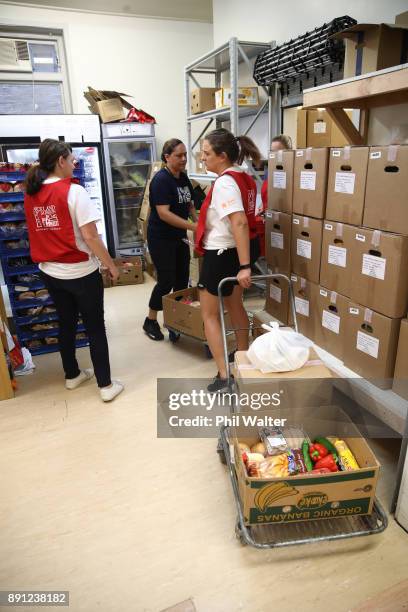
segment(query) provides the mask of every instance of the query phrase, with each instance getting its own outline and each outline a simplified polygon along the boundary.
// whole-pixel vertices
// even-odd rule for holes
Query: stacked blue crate
[[[53,302],[46,290],[38,274],[38,265],[32,262],[30,256],[28,236],[23,203],[25,194],[21,191],[12,191],[13,186],[21,185],[25,178],[25,172],[4,172],[0,171],[0,182],[3,186],[10,185],[10,191],[0,191],[0,258],[4,276],[8,289],[17,336],[21,344],[29,349],[33,355],[58,351],[58,319]],[[79,320],[77,330],[78,337],[76,343],[77,347],[87,346],[89,342],[82,321]],[[74,176],[82,185],[84,178],[83,163],[74,171]],[[28,292],[34,293],[33,297],[26,300]]]

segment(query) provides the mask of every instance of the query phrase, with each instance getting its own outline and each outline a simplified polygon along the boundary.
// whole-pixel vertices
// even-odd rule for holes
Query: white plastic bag
[[[309,358],[309,350],[314,344],[304,336],[290,329],[281,329],[276,321],[270,324],[261,326],[269,332],[256,338],[248,350],[247,355],[252,365],[264,373],[293,371],[303,367]]]

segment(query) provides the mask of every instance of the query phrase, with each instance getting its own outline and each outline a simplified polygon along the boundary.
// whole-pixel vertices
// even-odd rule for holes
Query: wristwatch
[[[242,264],[244,265],[240,265],[239,270],[249,269],[251,268],[251,264]]]

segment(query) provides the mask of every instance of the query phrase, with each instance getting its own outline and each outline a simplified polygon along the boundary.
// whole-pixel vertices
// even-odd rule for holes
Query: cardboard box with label
[[[137,217],[137,227],[139,235],[140,235],[145,243],[147,240],[147,235],[148,221],[144,220],[139,217],[138,219]]]
[[[351,287],[352,263],[351,264],[352,252],[355,238],[356,228],[352,226],[334,222],[325,221],[323,223],[322,248],[320,274],[320,285],[330,288],[345,296],[350,297]]]
[[[287,325],[289,320],[289,285],[283,278],[274,278],[266,281],[266,294],[265,311],[274,317],[282,324]]]
[[[393,384],[393,391],[408,401],[408,319],[406,318],[401,321],[398,345]]]
[[[341,360],[344,360],[344,352],[348,314],[348,310],[350,302],[348,298],[328,289],[320,285],[317,298],[318,323],[316,326],[315,343]]]
[[[258,478],[248,476],[238,443],[244,443],[251,447],[259,441],[259,428],[255,425],[246,427],[242,418],[239,427],[234,428],[234,460],[245,523],[249,525],[260,525],[286,523],[370,514],[373,508],[380,467],[379,463],[367,443],[345,413],[335,406],[328,406],[323,408],[307,409],[307,414],[302,414],[306,408],[298,407],[294,414],[290,413],[290,422],[307,422],[307,434],[311,439],[323,435],[330,435],[329,430],[322,432],[322,422],[327,420],[326,429],[333,426],[333,435],[341,435],[356,459],[360,469],[319,475],[299,474],[283,478]],[[272,410],[268,413],[271,417],[283,415],[280,410]],[[347,432],[347,436],[339,432],[343,429]],[[281,431],[285,436],[285,427]]]
[[[128,94],[105,90],[97,90],[89,86],[88,85],[88,90],[84,92],[84,96],[90,105],[89,108],[93,114],[99,114],[102,123],[106,123],[124,120],[126,116],[125,114],[124,107],[128,110],[132,108],[132,104],[123,98],[126,97],[130,97]]]
[[[364,217],[364,225],[373,228],[408,235],[408,145],[393,145],[386,147],[370,147]]]
[[[293,178],[294,156],[294,151],[288,151],[284,151],[270,152],[268,160],[268,210],[275,210],[288,213],[292,213],[293,190]]]
[[[215,95],[217,88],[205,87],[207,88],[198,88],[191,91],[190,98],[190,104],[191,114],[196,114],[205,112],[211,110],[215,109]]]
[[[347,333],[345,342],[344,361],[346,366],[361,376],[369,380],[381,388],[386,389],[392,387],[392,379],[394,372],[400,325],[401,320],[387,317],[363,306],[350,302],[347,326]]]
[[[309,148],[305,149],[300,149],[295,152],[293,194],[293,211],[294,213],[321,219],[324,218],[326,203],[327,174],[328,170],[328,156],[329,150],[326,148]]]
[[[291,254],[292,272],[315,283],[319,283],[322,240],[322,231],[323,221],[318,219],[296,215],[292,216]]]
[[[291,215],[276,211],[267,210],[265,214],[265,253],[268,266],[275,271],[287,274],[290,272],[291,230],[292,224]]]
[[[330,154],[326,217],[329,220],[358,225],[362,225],[364,207],[369,147],[347,147],[340,149],[331,149]]]
[[[318,290],[318,285],[294,274],[291,274],[291,278],[294,295],[295,307],[299,332],[314,341],[316,330],[319,323],[317,308]],[[289,319],[291,326],[293,322],[291,313],[289,309]]]
[[[238,392],[247,394],[258,393],[280,394],[280,408],[285,409],[294,406],[328,406],[332,400],[332,388],[334,375],[320,359],[312,347],[309,354],[309,359],[303,367],[292,372],[269,373],[265,374],[252,365],[245,351],[236,351],[235,356],[235,376]],[[285,328],[280,328],[284,332]]]
[[[322,109],[310,110],[307,111],[307,139],[306,143],[302,145],[297,142],[297,148],[314,147],[342,147],[349,144],[348,140],[345,137],[325,109],[321,108]],[[351,118],[353,112],[349,110],[345,112]]]
[[[258,87],[238,87],[238,106],[243,106],[247,107],[258,106],[259,102],[258,93]],[[221,88],[215,92],[215,108],[218,109],[231,106],[231,99],[232,93],[231,88]]]
[[[357,302],[391,318],[401,318],[406,315],[408,308],[408,236],[404,236],[362,228],[355,228],[355,235],[352,253],[352,272],[350,298]]]
[[[380,70],[407,62],[407,40],[408,26],[403,24],[356,24],[334,35],[332,38],[343,39],[345,43],[344,79]]]
[[[119,278],[111,284],[113,286],[119,286],[139,284],[144,282],[142,259],[138,256],[115,258],[114,261],[119,270]]]

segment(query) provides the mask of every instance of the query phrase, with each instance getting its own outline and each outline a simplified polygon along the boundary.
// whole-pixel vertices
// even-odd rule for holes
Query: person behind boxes
[[[26,193],[24,202],[30,246],[30,254],[33,261],[39,263],[40,275],[54,303],[59,319],[59,347],[65,374],[65,387],[71,390],[88,380],[95,374],[101,397],[104,402],[113,400],[124,388],[120,382],[111,380],[108,345],[104,323],[103,286],[98,259],[106,266],[115,281],[118,277],[118,271],[98,234],[96,223],[102,216],[83,187],[72,182],[75,163],[70,144],[47,138],[41,144],[39,150],[39,162],[28,170],[26,178]],[[95,369],[79,369],[75,354],[75,345],[79,313],[82,318],[89,339],[91,359]]]
[[[259,163],[260,154],[254,143],[246,136],[236,137],[226,129],[216,129],[206,135],[203,145],[202,158],[208,170],[218,175],[201,208],[196,236],[196,250],[204,256],[198,287],[207,341],[218,368],[217,376],[207,389],[211,392],[222,392],[228,389],[219,315],[218,294],[218,284],[225,277],[236,277],[240,286],[235,286],[231,283],[224,286],[225,303],[233,325],[236,330],[237,350],[247,350],[249,325],[247,315],[242,302],[243,290],[251,285],[251,275],[250,238],[255,238],[255,209],[257,189],[254,179],[236,164],[242,164],[245,158],[251,157],[255,164]]]
[[[157,320],[158,311],[163,309],[162,300],[163,296],[175,291],[188,287],[189,277],[190,251],[187,236],[187,229],[195,231],[197,218],[193,195],[194,191],[190,181],[185,171],[187,162],[187,152],[185,146],[180,139],[173,138],[164,143],[161,157],[164,167],[156,173],[151,182],[149,196],[151,212],[149,218],[147,233],[148,249],[157,273],[157,283],[152,292],[149,303],[149,313],[144,322],[143,329],[150,339],[158,341],[163,340],[164,336]],[[174,332],[170,332],[169,336],[172,341],[176,341],[179,335]],[[192,222],[188,221],[191,216]]]

